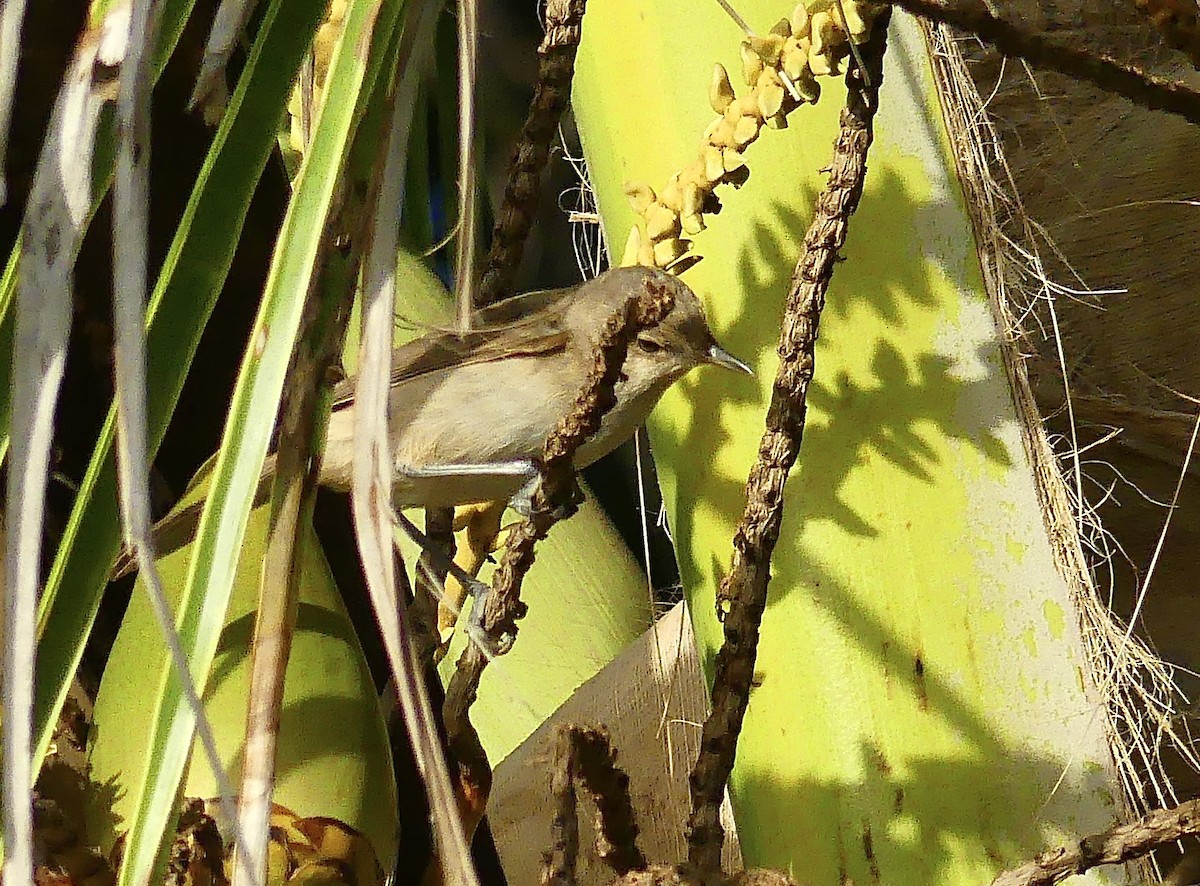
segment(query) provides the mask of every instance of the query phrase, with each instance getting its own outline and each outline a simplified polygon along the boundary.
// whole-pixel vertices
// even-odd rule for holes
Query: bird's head
[[[627,267],[612,270],[583,285],[572,311],[579,311],[585,319],[591,319],[597,337],[605,322],[629,296],[640,295],[650,285],[665,287],[674,297],[673,307],[658,325],[640,332],[631,344],[623,367],[624,387],[633,392],[656,390],[660,392],[694,368],[709,365],[718,366],[753,375],[753,369],[721,347],[710,327],[699,299],[691,289],[677,277],[661,270],[643,267]]]

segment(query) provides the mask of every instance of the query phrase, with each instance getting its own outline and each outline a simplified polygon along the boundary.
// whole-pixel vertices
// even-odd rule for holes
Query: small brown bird
[[[588,466],[632,436],[670,385],[694,368],[709,363],[750,373],[751,369],[717,345],[696,295],[678,278],[661,271],[639,267],[614,269],[573,289],[534,293],[502,303],[483,315],[484,328],[462,335],[452,332],[431,333],[398,349],[394,355],[389,411],[391,452],[394,463],[393,503],[397,506],[449,506],[510,498],[532,474],[534,459],[559,420],[570,411],[593,366],[595,349],[603,327],[616,310],[651,281],[667,287],[674,296],[674,308],[658,326],[641,333],[630,348],[616,393],[616,405],[604,418],[600,431],[577,451],[576,467]],[[353,426],[353,379],[338,388],[325,446],[321,483],[344,490],[350,487]],[[502,321],[518,311],[521,318],[506,323]]]
[[[571,409],[594,364],[595,349],[604,325],[630,296],[639,295],[650,282],[670,289],[675,305],[659,325],[640,333],[630,348],[615,392],[616,404],[604,418],[599,432],[577,451],[576,467],[585,468],[632,436],[670,385],[697,366],[716,365],[752,374],[752,369],[718,345],[697,297],[679,278],[655,269],[630,267],[611,270],[576,287],[521,295],[480,311],[481,327],[467,333],[436,330],[394,351],[389,406],[389,425],[393,473],[392,497],[395,508],[443,507],[510,499],[537,476],[535,462],[549,434]],[[353,378],[336,387],[319,482],[334,489],[348,490],[351,484],[354,420]],[[193,538],[202,503],[168,516],[155,530],[161,556]],[[274,475],[274,456],[266,461],[255,501],[265,501]]]

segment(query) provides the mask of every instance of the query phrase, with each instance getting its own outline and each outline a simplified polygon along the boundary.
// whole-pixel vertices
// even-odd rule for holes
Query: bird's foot
[[[568,519],[576,513],[586,497],[578,481],[578,475],[572,471],[570,475],[568,488],[561,502],[555,504],[549,512],[550,517],[556,521]],[[527,519],[532,517],[535,509],[534,504],[537,494],[543,483],[542,476],[539,474],[526,483],[510,500],[509,505],[516,512]]]

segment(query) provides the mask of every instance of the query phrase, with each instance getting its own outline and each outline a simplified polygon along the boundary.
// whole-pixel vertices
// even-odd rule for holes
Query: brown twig
[[[511,159],[509,177],[493,233],[491,245],[476,298],[476,307],[482,307],[508,296],[537,208],[539,178],[547,162],[550,146],[569,99],[586,0],[548,0],[546,11],[546,34],[538,50],[540,58],[537,83],[519,140]]]
[[[981,6],[972,2],[951,6],[932,0],[893,0],[895,5],[913,14],[975,34],[1005,55],[1023,58],[1035,66],[1054,71],[1091,83],[1106,91],[1120,95],[1141,106],[1178,115],[1193,123],[1200,123],[1200,94],[1181,83],[1150,74],[1102,55],[1096,55],[1027,31],[1016,25],[994,16]]]
[[[554,762],[551,778],[551,792],[556,810],[552,825],[552,848],[545,854],[543,868],[539,881],[542,886],[572,886],[576,881],[576,866],[579,844],[579,829],[577,809],[577,796],[574,777],[575,757],[572,726],[568,725],[560,728],[557,733]]]
[[[1200,71],[1200,15],[1195,0],[1134,0],[1134,5],[1159,31],[1168,45],[1186,54],[1194,67]]]
[[[588,727],[574,726],[569,727],[575,760],[576,771],[596,806],[596,826],[598,855],[616,874],[620,875],[647,867],[647,859],[636,844],[639,831],[629,790],[629,779],[627,774],[617,766],[615,753],[606,730]]]
[[[361,263],[365,229],[378,189],[376,181],[364,197],[339,197],[326,224],[319,262],[303,311],[280,408],[280,429],[261,597],[254,624],[246,734],[238,802],[239,826],[250,840],[267,833],[275,780],[275,758],[284,699],[285,679],[298,615],[303,533],[310,524],[317,491],[328,412],[329,379],[341,347],[350,313],[354,281]],[[260,851],[235,853],[233,883],[262,883],[268,876],[266,842],[257,842]],[[354,245],[344,257],[334,246],[345,239]]]
[[[1032,861],[1001,874],[992,881],[992,886],[1048,886],[1101,865],[1121,863],[1145,855],[1154,849],[1174,842],[1186,836],[1200,834],[1200,799],[1193,799],[1170,809],[1155,810],[1135,821],[1083,839],[1077,843],[1045,852]]]
[[[599,429],[602,418],[615,404],[614,390],[629,347],[638,332],[658,324],[673,307],[673,296],[666,288],[647,279],[640,295],[629,299],[608,321],[601,335],[595,357],[595,365],[571,412],[560,422],[543,447],[540,466],[541,482],[533,497],[530,516],[511,531],[492,589],[482,604],[481,625],[484,635],[502,651],[511,645],[517,631],[516,623],[525,613],[519,590],[535,559],[535,545],[562,516],[562,509],[576,491],[572,463],[576,450]],[[465,647],[449,684],[442,714],[452,752],[457,756],[460,750],[468,752],[479,743],[468,717],[487,658],[475,642]]]
[[[575,780],[579,778],[596,806],[597,851],[601,860],[619,876],[647,868],[648,862],[636,844],[638,829],[629,790],[629,777],[616,764],[616,756],[606,729],[567,724],[558,729],[551,789],[557,811],[553,824],[553,846],[547,854],[541,880],[542,886],[564,886],[575,882],[575,867],[579,843]]]
[[[711,713],[703,728],[700,753],[690,777],[692,808],[688,829],[689,863],[701,877],[718,877],[724,833],[718,811],[735,758],[737,742],[749,697],[761,620],[766,603],[771,558],[783,516],[783,488],[798,454],[804,429],[807,389],[813,377],[815,342],[826,293],[839,252],[845,242],[849,219],[859,203],[865,178],[867,153],[873,137],[872,123],[877,105],[889,14],[877,18],[869,41],[861,46],[871,88],[864,85],[864,73],[854,64],[846,74],[848,96],[835,146],[829,181],[820,197],[804,241],[804,251],[792,277],[778,349],[781,358],[756,462],[747,479],[745,512],[733,540],[734,551],[730,570],[718,592],[718,612],[724,614],[724,643],[716,658]]]

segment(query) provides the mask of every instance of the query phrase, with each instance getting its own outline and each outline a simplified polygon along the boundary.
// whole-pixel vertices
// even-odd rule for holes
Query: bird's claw
[[[549,510],[549,516],[556,521],[568,519],[576,513],[586,497],[579,483],[577,473],[571,472],[569,480],[569,485],[562,500]],[[510,500],[509,506],[524,518],[530,519],[535,511],[534,502],[543,483],[541,474],[528,481]]]
[[[481,650],[486,658],[490,659],[507,653],[515,642],[515,631],[501,631],[495,637],[485,629],[485,611],[491,591],[490,586],[481,594],[476,594],[467,623],[466,630],[473,643]]]

